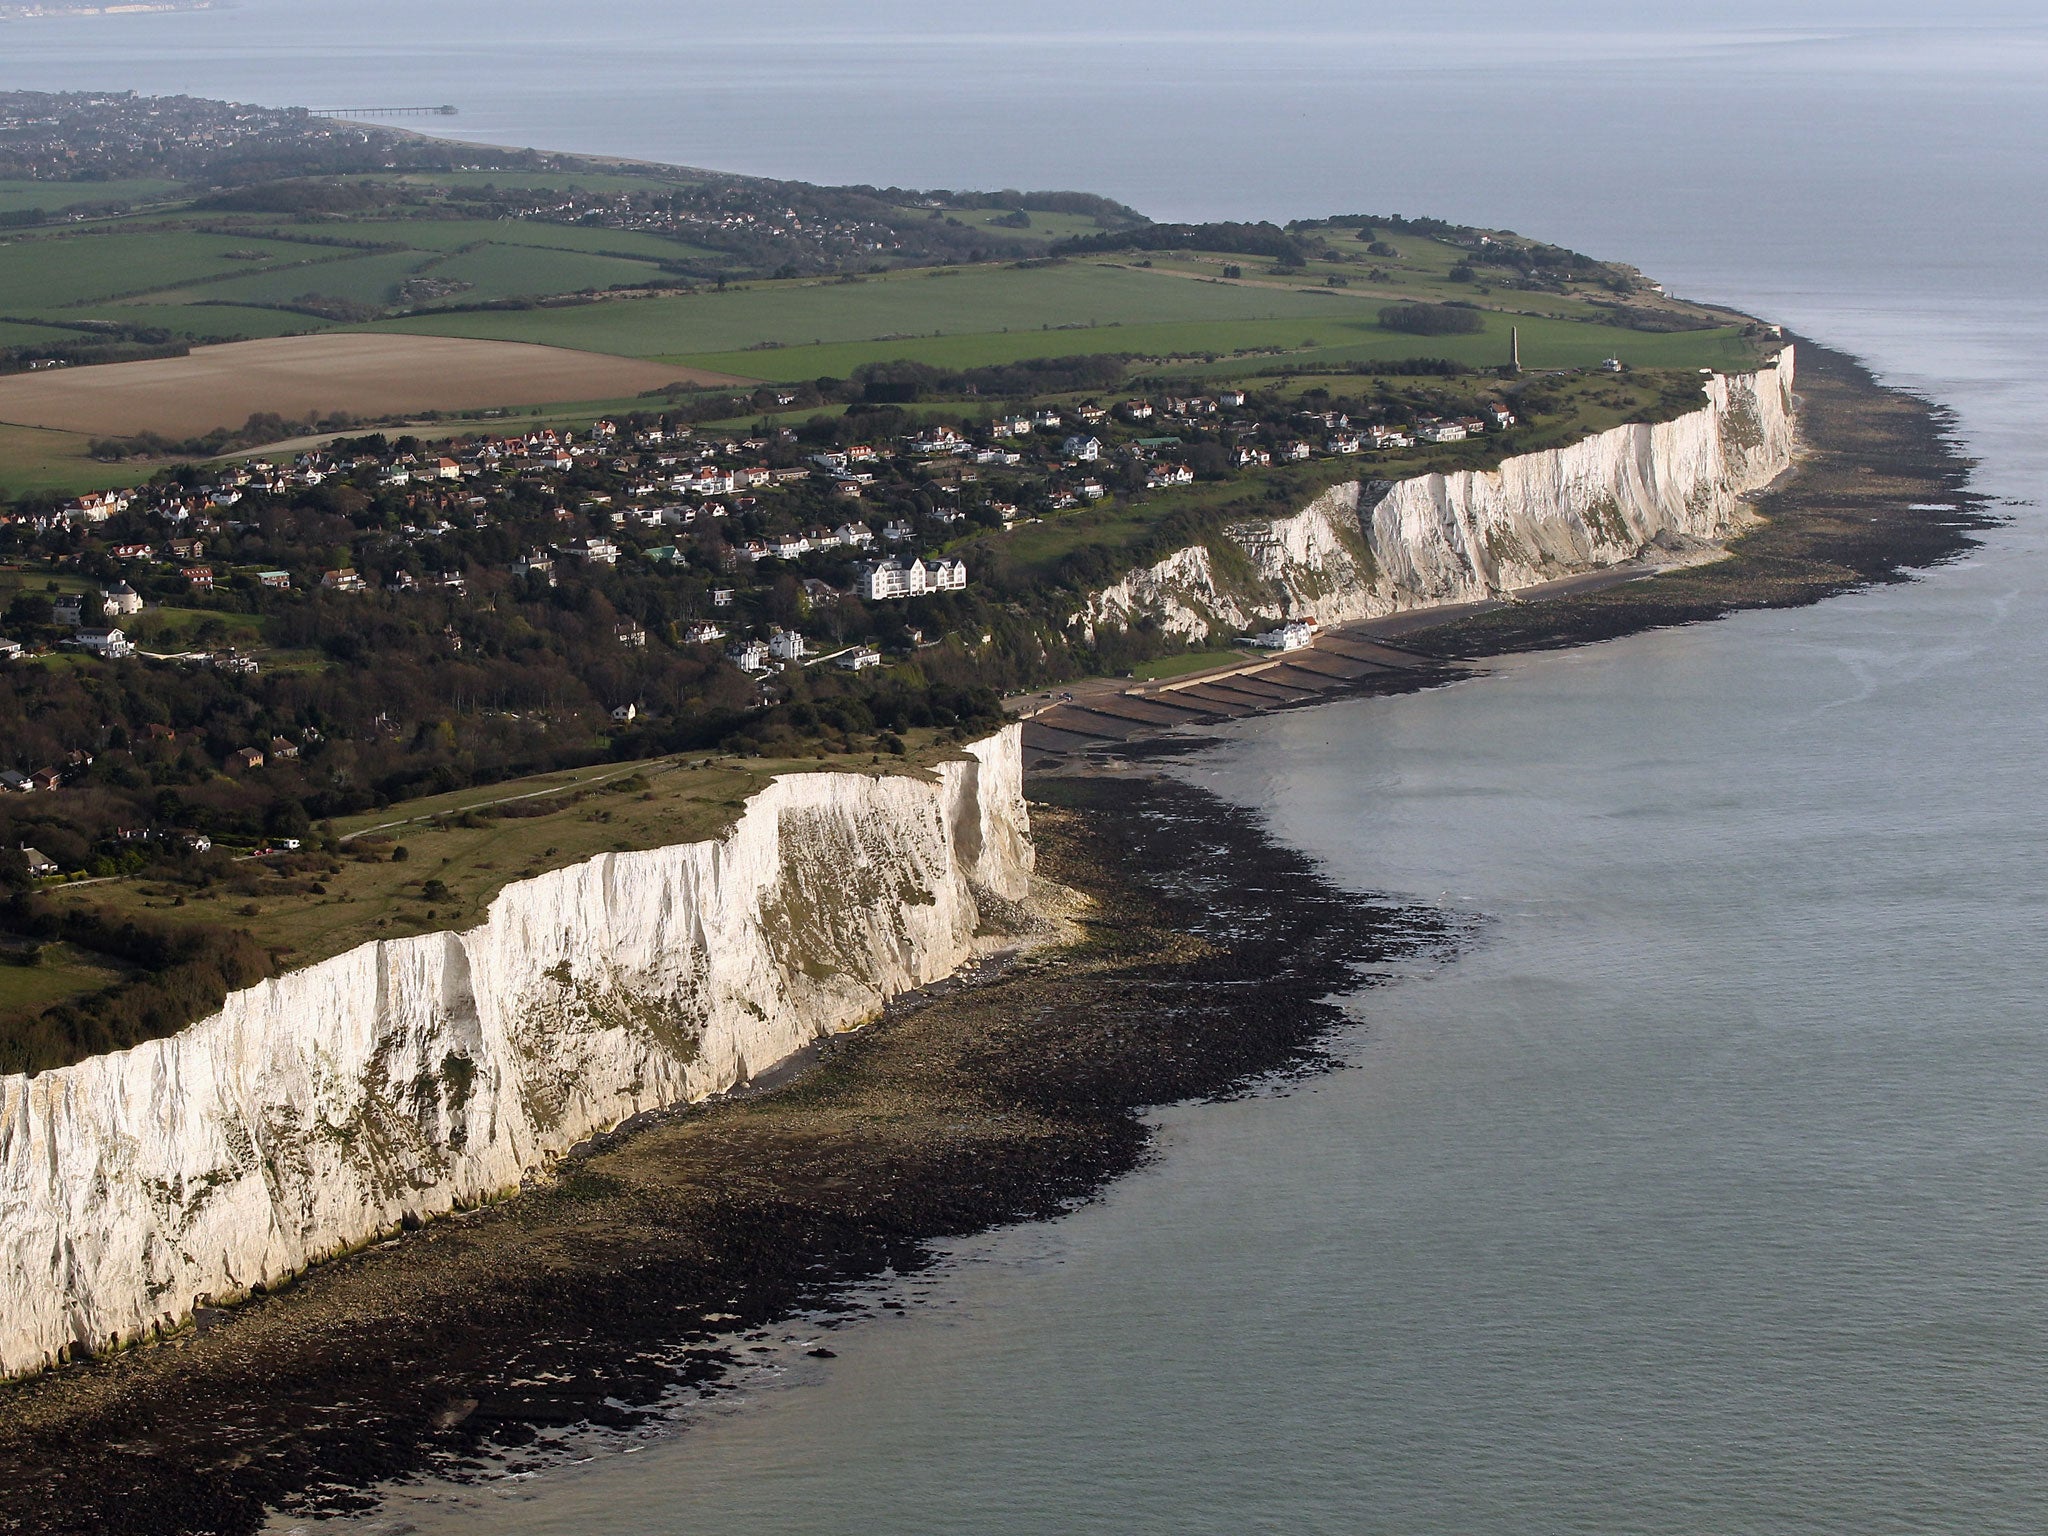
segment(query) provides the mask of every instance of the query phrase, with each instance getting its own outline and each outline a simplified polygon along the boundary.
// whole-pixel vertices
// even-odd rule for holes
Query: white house
[[[871,647],[857,646],[841,654],[836,660],[836,665],[845,670],[856,672],[880,666],[882,658],[879,653]]]
[[[1297,620],[1284,623],[1272,630],[1250,637],[1250,644],[1263,648],[1281,651],[1290,651],[1307,647],[1312,643],[1315,627],[1312,621],[1301,621]]]
[[[964,561],[949,557],[942,558],[924,563],[927,587],[931,592],[963,590],[967,584],[967,571]]]
[[[84,607],[86,600],[83,594],[61,594],[53,602],[53,618],[55,623],[69,627],[78,627],[85,621]]]
[[[116,659],[133,655],[136,649],[120,629],[84,629],[69,643],[94,655],[109,659]]]
[[[860,574],[856,587],[863,598],[872,601],[922,595],[928,591],[924,563],[912,558],[883,560],[866,567]]]
[[[31,846],[23,845],[21,851],[27,865],[27,871],[31,878],[46,878],[60,873],[60,866],[46,855]]]
[[[627,703],[613,708],[610,713],[613,721],[620,724],[630,723],[636,719],[638,714],[637,704]]]
[[[722,626],[713,622],[700,620],[687,625],[683,631],[683,638],[687,644],[710,644],[724,638],[728,631]]]
[[[117,581],[102,591],[103,610],[110,615],[126,616],[138,613],[143,609],[143,599],[126,581]]]
[[[758,672],[766,669],[769,651],[767,646],[758,640],[749,640],[732,647],[728,652],[729,659],[742,670],[748,672]]]
[[[1064,457],[1081,462],[1095,462],[1100,459],[1102,448],[1100,441],[1093,436],[1073,435],[1063,440],[1061,452]]]
[[[768,645],[770,654],[780,661],[799,661],[807,652],[805,637],[798,631],[778,629],[772,632]]]

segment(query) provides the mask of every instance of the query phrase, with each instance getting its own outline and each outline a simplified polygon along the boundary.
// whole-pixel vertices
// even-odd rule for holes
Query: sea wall
[[[175,1036],[36,1076],[0,1078],[0,1371],[16,1374],[178,1324],[204,1299],[227,1301],[402,1225],[512,1190],[580,1140],[648,1109],[702,1098],[741,1083],[825,1033],[862,1023],[892,995],[945,977],[985,947],[988,915],[1027,894],[1032,863],[1018,727],[1009,727],[923,778],[829,773],[786,775],[756,795],[724,839],[600,857],[504,888],[476,928],[372,943],[230,996],[222,1010]]]
[[[1705,377],[1701,408],[1669,422],[1618,427],[1561,448],[1507,458],[1497,469],[1339,484],[1291,515],[1233,525],[1222,558],[1208,546],[1189,546],[1095,594],[1079,620],[1087,627],[1153,617],[1169,632],[1190,637],[1242,632],[1285,617],[1312,616],[1325,624],[1479,599],[1649,556],[1678,560],[1712,550],[1754,518],[1745,499],[1790,468],[1795,444],[1793,349],[1756,373]]]

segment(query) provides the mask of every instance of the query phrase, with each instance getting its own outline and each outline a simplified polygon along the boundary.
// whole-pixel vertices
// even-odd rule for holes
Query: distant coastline
[[[211,0],[134,0],[130,3],[96,4],[69,4],[62,0],[45,0],[45,3],[8,5],[0,4],[0,21],[48,19],[62,17],[108,16],[209,10],[215,8]]]

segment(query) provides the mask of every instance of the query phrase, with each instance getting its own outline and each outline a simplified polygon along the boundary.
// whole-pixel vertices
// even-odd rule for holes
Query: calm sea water
[[[1870,26],[1838,7],[1751,9],[1715,31],[1671,8],[1572,6],[1423,33],[1375,31],[1363,7],[1290,9],[1290,29],[1247,32],[1222,9],[1126,8],[1109,32],[1058,6],[970,32],[936,6],[788,7],[762,22],[675,5],[251,4],[225,12],[0,27],[0,83],[174,88],[309,105],[456,100],[464,134],[838,180],[1090,186],[1167,216],[1282,216],[1357,207],[1486,219],[1639,262],[1679,288],[1790,321],[1954,405],[1987,490],[2025,502],[1975,556],[1908,586],[1500,666],[1488,678],[1417,698],[1351,703],[1247,725],[1186,769],[1354,882],[1486,915],[1484,943],[1452,965],[1359,998],[1348,1069],[1288,1095],[1160,1114],[1161,1159],[1070,1218],[961,1245],[907,1314],[835,1333],[835,1361],[792,1360],[687,1434],[589,1446],[590,1462],[479,1490],[402,1490],[368,1526],[451,1533],[1126,1532],[2032,1532],[2048,1527],[2048,774],[2048,640],[2041,359],[2048,353],[2048,35],[2013,8],[1946,15],[1939,30]]]

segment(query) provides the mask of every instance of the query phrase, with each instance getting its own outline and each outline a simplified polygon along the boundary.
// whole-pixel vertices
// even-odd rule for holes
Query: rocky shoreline
[[[1441,913],[1339,890],[1242,812],[1174,781],[1115,773],[1040,781],[1032,808],[1044,874],[1075,894],[1068,915],[1082,936],[895,1008],[881,1025],[831,1042],[814,1069],[772,1092],[675,1112],[584,1151],[555,1183],[512,1203],[427,1226],[159,1344],[77,1366],[0,1391],[0,1529],[56,1533],[249,1532],[274,1508],[307,1513],[361,1507],[370,1483],[426,1470],[460,1473],[482,1454],[528,1445],[546,1425],[631,1423],[684,1393],[712,1390],[737,1361],[724,1338],[803,1310],[835,1308],[849,1283],[922,1264],[929,1240],[1057,1213],[1144,1157],[1143,1106],[1224,1092],[1262,1075],[1314,1066],[1320,1040],[1345,1017],[1327,1000],[1400,957],[1454,949],[1460,933]],[[1540,603],[1514,604],[1404,635],[1404,647],[1444,661],[1579,643],[1755,607],[1803,604],[1952,558],[1990,520],[1937,407],[1882,388],[1853,359],[1802,346],[1803,461],[1796,479],[1760,500],[1767,522],[1735,542],[1727,560]],[[1444,675],[1418,668],[1409,686]]]

